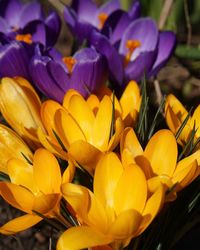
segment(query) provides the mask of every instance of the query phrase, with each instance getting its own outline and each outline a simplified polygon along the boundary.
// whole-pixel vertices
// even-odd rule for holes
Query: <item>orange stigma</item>
[[[98,15],[99,23],[99,28],[100,30],[103,26],[108,17],[109,16],[105,13],[103,12]]]
[[[32,38],[31,34],[17,34],[15,38],[17,41],[22,41],[28,44],[32,44]]]
[[[77,61],[75,61],[77,60],[72,57],[63,57],[62,60],[66,66],[70,74],[72,73],[73,66],[74,66]]]
[[[141,42],[138,40],[127,40],[126,45],[126,49],[127,47],[128,51],[125,58],[125,66],[130,62],[131,58],[132,55],[136,48],[140,47],[141,46]]]

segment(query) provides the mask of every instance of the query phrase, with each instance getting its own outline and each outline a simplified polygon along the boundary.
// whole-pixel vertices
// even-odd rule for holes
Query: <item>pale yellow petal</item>
[[[88,97],[87,102],[89,104],[90,108],[93,112],[96,117],[96,114],[98,110],[100,103],[100,102],[97,96],[93,94],[92,94]]]
[[[121,163],[117,155],[113,153],[106,153],[99,162],[96,168],[94,179],[94,193],[105,207],[109,206],[112,207],[114,206],[114,195],[117,184],[122,174],[123,170],[122,164]]]
[[[137,165],[132,164],[128,166],[127,166],[123,172],[115,190],[114,201],[114,205],[116,213],[119,214],[123,211],[130,209],[133,209],[139,212],[139,213],[143,211],[147,197],[147,184],[145,176],[143,172]]]
[[[92,175],[94,174],[94,171],[96,167],[97,163],[101,157],[103,153],[92,145],[84,141],[79,140],[71,144],[69,150],[68,149],[69,157],[70,157],[75,160],[78,164],[86,170]]]
[[[68,110],[69,112],[80,127],[82,130],[88,142],[91,140],[92,131],[94,123],[95,117],[87,102],[84,100],[82,96],[75,95],[73,96],[72,96],[69,103]]]
[[[113,223],[109,229],[108,234],[109,235],[110,235],[116,240],[121,240],[126,239],[132,236],[138,230],[142,217],[140,213],[139,213],[135,210],[126,210],[119,214],[116,219]]]
[[[34,178],[37,185],[41,192],[45,194],[56,193],[60,193],[61,177],[60,167],[57,160],[54,155],[45,149],[39,149],[35,152],[33,160],[33,168]]]
[[[95,246],[99,246],[108,244],[113,241],[112,240],[111,238],[98,232],[94,229],[86,226],[82,226],[78,227],[73,227],[64,232],[59,239],[57,243],[57,250],[76,250],[83,249]]]
[[[167,175],[170,177],[173,175],[176,165],[177,158],[178,152],[176,140],[174,136],[170,130],[163,129],[154,134],[153,136],[148,143],[146,147],[144,152],[144,156],[148,159],[151,164],[152,169],[155,175]]]
[[[34,195],[29,191],[25,188],[12,183],[0,182],[0,194],[9,204],[18,209],[27,213],[32,213],[33,204],[34,200]]]
[[[79,92],[73,89],[69,89],[66,93],[63,99],[63,107],[66,109],[68,109],[70,100],[72,97],[72,96],[76,95],[81,96]]]
[[[8,222],[2,226],[0,228],[0,233],[7,235],[15,234],[22,231],[27,229],[33,226],[38,223],[42,220],[42,218],[36,215],[31,215],[27,214],[22,216],[21,216],[12,220]]]
[[[97,113],[96,118],[94,124],[92,138],[92,144],[102,151],[106,151],[108,147],[108,145],[110,134],[112,118],[112,104],[111,100],[108,96],[104,96],[104,97],[100,104],[99,109]]]

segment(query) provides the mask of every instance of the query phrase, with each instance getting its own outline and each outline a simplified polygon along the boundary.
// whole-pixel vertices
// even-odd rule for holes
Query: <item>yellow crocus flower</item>
[[[124,167],[116,154],[112,152],[105,154],[98,163],[95,171],[93,187],[93,193],[84,186],[67,183],[62,185],[62,192],[64,197],[74,210],[77,218],[81,225],[76,227],[73,227],[64,232],[59,239],[57,245],[57,250],[64,250],[83,249],[91,247],[109,245],[114,249],[121,249],[129,244],[130,240],[143,232],[152,221],[159,211],[163,203],[164,191],[162,185],[153,193],[149,195],[147,187],[147,181],[143,172],[135,163]]]
[[[8,77],[3,77],[0,82],[0,110],[2,114],[11,127],[33,148],[39,147],[39,141],[37,137],[36,130],[39,126],[44,131],[40,117],[40,111],[41,103],[39,98],[37,94],[29,82],[25,79],[21,77],[10,78]]]
[[[2,124],[0,124],[0,171],[6,173],[7,175],[7,164],[8,160],[12,158],[17,158],[26,161],[25,157],[30,160],[32,160],[33,156],[32,152],[31,151],[24,141],[12,130],[6,126]]]
[[[7,203],[20,210],[26,213],[26,214],[12,220],[0,227],[0,233],[5,234],[14,234],[31,227],[43,219],[34,212],[35,211],[49,218],[55,217],[60,219],[59,208],[59,202],[61,198],[60,188],[62,181],[60,169],[59,165],[54,155],[44,149],[38,149],[33,156],[33,165],[30,164],[19,159],[13,159],[9,160],[7,166],[8,172],[11,182],[0,182],[0,194]],[[72,180],[74,166],[70,163],[64,174],[64,181],[68,182]]]
[[[74,90],[70,90],[66,94],[64,99],[63,106],[54,101],[50,100],[47,101],[42,104],[41,115],[45,129],[47,130],[49,137],[45,136],[39,129],[38,135],[42,144],[51,151],[58,154],[62,158],[68,157],[62,153],[55,141],[55,135],[53,131],[57,134],[68,152],[69,157],[75,160],[87,170],[92,175],[97,162],[99,160],[103,152],[111,151],[116,147],[119,142],[121,133],[124,128],[122,118],[116,110],[113,110],[112,98],[106,95],[102,99],[99,103],[99,106],[94,110],[92,106],[80,94]]]
[[[167,199],[175,199],[176,193],[191,183],[200,173],[200,149],[191,155],[179,161],[177,160],[178,154],[178,150],[176,141],[175,137],[171,131],[166,129],[162,129],[154,134],[147,144],[144,150],[142,148],[133,129],[131,128],[126,128],[123,133],[121,138],[120,145],[121,155],[123,164],[127,165],[131,163],[135,163],[139,165],[143,170],[148,180],[148,186],[151,191],[155,190],[161,182],[169,188],[174,187],[173,193]]]
[[[188,116],[188,112],[182,104],[174,95],[170,94],[171,95],[168,95],[166,99],[165,110],[165,118],[168,126],[173,133],[176,134],[178,130],[181,126],[183,122],[186,118]],[[193,115],[188,117],[188,120],[181,133],[178,138],[178,143],[183,147],[188,141],[190,137],[192,130],[195,129],[196,131],[194,138],[194,143],[200,136],[200,105],[198,105],[198,107],[194,110]],[[197,150],[199,148],[198,144],[197,146]]]

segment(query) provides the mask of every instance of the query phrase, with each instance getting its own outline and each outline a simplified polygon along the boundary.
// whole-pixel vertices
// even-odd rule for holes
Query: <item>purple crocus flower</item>
[[[115,76],[114,80],[118,85],[122,86],[126,85],[128,81],[133,80],[140,81],[143,77],[145,75],[149,77],[158,73],[158,72],[165,64],[173,51],[175,44],[176,39],[173,32],[165,31],[159,33],[158,29],[155,22],[150,18],[140,18],[130,23],[122,34],[122,38],[119,42],[119,46],[118,51],[111,43],[108,38],[104,35],[99,33],[97,34],[93,31],[89,39],[90,45],[96,47],[99,52],[103,54],[106,58],[109,66],[109,70],[111,74],[111,80]],[[113,55],[115,55],[114,59],[122,62],[120,63],[113,60]],[[112,54],[108,53],[112,50]]]
[[[60,53],[54,49],[47,51],[42,51],[41,47],[37,47],[35,56],[32,58],[29,69],[31,74],[32,80],[35,85],[42,93],[51,98],[60,102],[62,102],[64,95],[66,91],[72,88],[76,90],[85,97],[86,97],[91,93],[95,92],[101,85],[105,83],[107,74],[106,75],[105,63],[103,57],[93,48],[85,48],[75,53],[73,57],[64,57],[63,59]]]
[[[59,17],[56,12],[53,12],[45,19],[41,6],[37,1],[33,1],[24,5],[20,0],[0,0],[0,32],[6,35],[10,38],[29,43],[35,42],[39,42],[47,46],[51,46],[55,44],[60,31],[61,22]]]
[[[118,40],[121,29],[122,30],[132,21],[136,19],[140,14],[140,5],[138,1],[134,3],[128,12],[123,11],[121,8],[120,1],[118,0],[111,0],[107,2],[98,8],[92,0],[73,0],[70,7],[65,7],[64,12],[64,16],[65,20],[73,35],[77,38],[80,43],[85,39],[87,39],[93,29],[95,29],[103,32],[103,34],[107,35],[112,38],[110,39],[114,42]]]

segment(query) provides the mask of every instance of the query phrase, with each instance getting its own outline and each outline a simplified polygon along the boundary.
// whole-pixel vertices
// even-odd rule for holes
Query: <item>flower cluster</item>
[[[15,234],[35,225],[44,219],[53,224],[60,233],[57,243],[57,250],[94,248],[101,249],[122,249],[129,246],[138,239],[171,202],[176,200],[179,192],[196,179],[200,175],[199,122],[199,106],[191,116],[173,94],[167,96],[163,112],[168,126],[158,129],[154,123],[150,130],[151,134],[142,140],[140,135],[145,123],[146,105],[145,86],[140,88],[138,83],[145,77],[149,79],[157,74],[167,61],[172,53],[175,45],[175,34],[169,31],[159,31],[155,22],[150,17],[140,17],[140,2],[135,0],[129,11],[123,11],[118,0],[110,0],[98,8],[92,0],[73,0],[70,6],[63,6],[64,19],[74,37],[76,48],[72,55],[63,55],[54,46],[59,35],[61,24],[60,18],[56,12],[51,12],[46,18],[39,3],[35,1],[25,4],[18,0],[2,0],[0,5],[0,110],[5,123],[0,124],[0,196],[8,203],[25,214],[0,226],[0,233],[6,235]],[[179,153],[181,146],[183,151]]]

